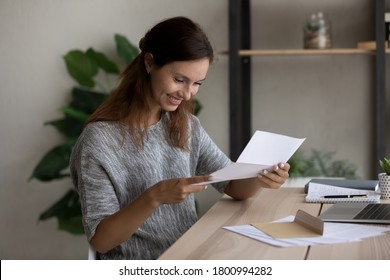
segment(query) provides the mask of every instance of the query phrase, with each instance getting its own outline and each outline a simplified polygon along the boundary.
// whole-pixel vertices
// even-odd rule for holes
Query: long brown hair
[[[158,68],[175,61],[186,61],[209,58],[211,64],[214,56],[212,47],[206,35],[198,24],[185,17],[175,17],[163,21],[151,28],[140,41],[139,46],[141,52],[127,67],[120,75],[120,82],[118,86],[90,117],[87,122],[88,123],[99,121],[118,121],[127,125],[131,136],[138,147],[142,147],[145,134],[147,130],[142,129],[148,126],[148,122],[150,115],[150,109],[149,98],[146,94],[150,85],[150,77],[146,70],[144,62],[144,57],[147,52],[153,55],[154,63]],[[181,103],[175,111],[169,112],[170,116],[170,121],[166,128],[168,133],[168,138],[172,145],[184,150],[188,150],[189,128],[189,119],[192,112],[192,99]]]

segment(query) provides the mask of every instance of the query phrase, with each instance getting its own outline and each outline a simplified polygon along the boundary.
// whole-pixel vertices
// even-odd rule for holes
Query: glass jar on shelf
[[[323,12],[314,13],[309,15],[306,20],[304,26],[304,49],[330,49],[332,46],[331,29],[331,25],[330,21]]]

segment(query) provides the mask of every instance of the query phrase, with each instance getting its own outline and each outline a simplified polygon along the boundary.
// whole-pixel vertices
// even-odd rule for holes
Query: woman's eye
[[[185,82],[183,80],[176,78],[174,78],[175,82],[181,83]]]

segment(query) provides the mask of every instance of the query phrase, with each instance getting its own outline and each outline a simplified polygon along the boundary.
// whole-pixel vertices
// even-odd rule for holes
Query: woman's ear
[[[153,55],[149,52],[145,54],[144,57],[145,68],[148,74],[150,73],[153,65]]]

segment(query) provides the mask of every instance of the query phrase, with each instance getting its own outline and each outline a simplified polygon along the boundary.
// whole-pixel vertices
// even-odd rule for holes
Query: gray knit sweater
[[[198,175],[207,175],[230,164],[230,160],[215,144],[204,130],[196,117],[191,118],[191,136],[189,142],[190,152],[185,152],[171,146],[166,139],[165,125],[169,120],[169,116],[166,112],[157,124],[148,127],[143,149],[137,149],[128,134],[123,132],[118,122],[97,122],[89,124],[84,130],[74,148],[71,156],[70,167],[73,182],[79,194],[82,208],[83,222],[87,238],[91,240],[99,223],[106,217],[116,212],[136,199],[147,189],[163,179],[190,177]],[[177,204],[166,204],[159,207],[128,240],[106,253],[99,256],[103,259],[156,259],[161,254],[196,222],[197,216],[194,205],[194,196],[190,195],[184,202]],[[220,192],[224,191],[227,183],[218,183],[213,186]]]

